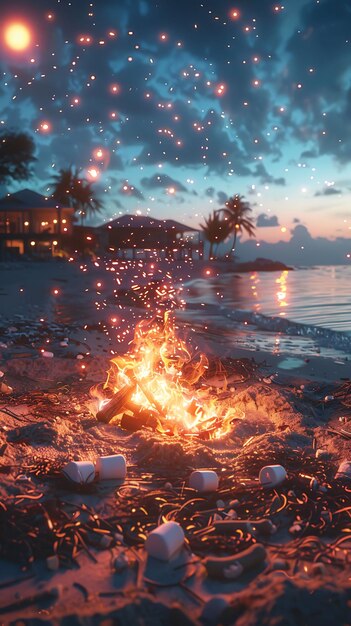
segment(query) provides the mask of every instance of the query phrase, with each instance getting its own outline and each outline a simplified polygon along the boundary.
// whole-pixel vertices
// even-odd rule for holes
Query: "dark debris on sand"
[[[71,382],[1,397],[1,412],[7,418],[0,431],[0,559],[20,564],[22,576],[37,573],[39,564],[57,556],[60,571],[80,572],[83,555],[98,570],[100,553],[112,555],[126,553],[131,560],[130,573],[132,582],[127,589],[118,583],[113,589],[97,590],[91,603],[91,591],[79,582],[82,601],[78,607],[68,605],[63,610],[57,599],[33,595],[24,597],[16,609],[5,599],[10,581],[2,576],[0,584],[0,613],[6,616],[7,623],[78,625],[112,624],[149,625],[234,624],[238,626],[309,626],[351,623],[350,557],[351,480],[335,478],[339,458],[330,448],[329,455],[316,458],[316,446],[325,441],[328,428],[334,428],[333,440],[338,447],[348,431],[347,422],[333,422],[329,403],[324,402],[325,389],[312,386],[302,393],[298,388],[283,387],[262,376],[256,363],[250,359],[233,359],[224,363],[212,361],[206,379],[216,393],[224,365],[234,387],[220,392],[226,400],[235,392],[239,406],[262,417],[254,429],[243,421],[235,425],[225,441],[229,451],[224,460],[220,456],[218,447],[210,442],[187,442],[153,433],[150,429],[140,433],[125,434],[116,423],[100,425],[88,409],[88,382],[77,372]],[[188,579],[179,584],[179,598],[166,601],[155,584],[145,582],[138,572],[144,559],[143,547],[147,533],[164,520],[178,521],[184,529],[188,550],[195,562]],[[87,485],[69,484],[62,475],[62,466],[70,459],[112,453],[127,443],[126,453],[130,460],[127,479],[123,484],[105,487],[97,482]],[[207,555],[233,555],[257,543],[263,544],[267,552],[267,563],[237,586],[229,581],[211,589],[202,562]],[[189,471],[205,465],[219,471],[221,485],[215,494],[198,494],[187,486]],[[257,479],[261,466],[280,463],[287,469],[288,479],[276,489],[263,489]],[[350,409],[350,383],[346,382],[332,390],[336,405],[346,419]],[[227,519],[249,521],[248,525],[229,534],[222,534],[215,523]],[[268,519],[276,533],[261,533],[255,526],[255,520]],[[30,611],[45,605],[49,599],[50,611],[34,618]],[[223,596],[227,601],[216,610],[210,603],[211,598]],[[105,574],[107,580],[113,576],[110,564]],[[193,592],[193,580],[201,587]]]

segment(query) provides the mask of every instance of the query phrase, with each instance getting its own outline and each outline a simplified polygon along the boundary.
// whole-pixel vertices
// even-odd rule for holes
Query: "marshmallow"
[[[100,480],[123,479],[125,478],[127,469],[126,468],[126,460],[124,456],[120,454],[118,455],[112,455],[108,456],[100,457],[96,460],[96,471],[99,475]]]
[[[260,470],[259,476],[259,480],[262,486],[270,488],[277,486],[282,483],[285,479],[287,475],[286,471],[284,467],[280,465],[271,465],[265,466]]]
[[[191,473],[189,480],[189,486],[194,489],[200,492],[210,492],[218,490],[219,480],[218,476],[215,471],[209,470],[196,470]]]
[[[87,461],[70,461],[63,469],[62,471],[65,476],[72,481],[80,484],[84,484],[89,483],[93,481],[95,477],[95,472],[94,463]]]
[[[42,350],[41,355],[42,353],[42,357],[51,358],[55,357],[54,356],[54,353],[50,351]]]
[[[148,554],[153,557],[163,561],[168,561],[180,550],[184,543],[184,533],[182,527],[176,522],[171,521],[162,524],[154,530],[150,532],[145,542],[145,548]]]

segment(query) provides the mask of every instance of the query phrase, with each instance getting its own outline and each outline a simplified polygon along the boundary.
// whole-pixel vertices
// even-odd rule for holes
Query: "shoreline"
[[[129,348],[136,323],[147,316],[148,309],[114,305],[114,321],[110,319],[109,299],[114,293],[117,266],[87,268],[61,264],[50,266],[27,267],[27,283],[22,270],[12,269],[1,286],[1,302],[8,302],[8,318],[0,317],[0,383],[13,388],[0,394],[0,492],[1,498],[0,519],[7,530],[0,554],[0,612],[6,623],[22,621],[57,625],[84,619],[86,626],[97,626],[109,619],[120,619],[130,623],[177,623],[199,626],[204,608],[219,596],[224,602],[227,619],[260,626],[263,618],[268,626],[272,607],[285,619],[294,619],[295,597],[305,593],[304,610],[315,620],[325,615],[325,608],[316,607],[313,595],[321,590],[332,603],[337,602],[343,622],[347,623],[351,590],[347,578],[347,567],[338,558],[328,561],[330,541],[337,545],[350,518],[339,515],[350,493],[334,478],[340,462],[349,458],[348,426],[339,420],[348,414],[346,364],[318,355],[305,359],[244,348],[206,330],[206,310],[199,326],[193,330],[176,319],[193,355],[206,354],[209,364],[195,392],[216,402],[219,416],[233,410],[230,426],[220,439],[210,439],[191,433],[164,433],[149,426],[132,432],[122,428],[120,417],[107,424],[96,420],[98,401],[91,396],[90,387],[104,384],[111,358]],[[149,531],[158,525],[162,515],[183,525],[187,538],[186,563],[155,563],[146,558],[144,542]],[[124,482],[94,480],[91,484],[70,484],[61,472],[66,463],[75,459],[94,463],[98,457],[123,453],[127,462],[127,476]],[[206,574],[205,560],[208,555],[236,554],[258,542],[265,548],[265,563],[236,580],[215,580]],[[245,532],[215,538],[214,520],[228,520],[228,514],[239,520],[266,518],[277,530],[273,537]],[[121,264],[118,285],[143,285],[169,271],[163,267],[127,267]],[[199,494],[187,486],[191,470],[205,468],[218,472],[220,488],[214,493]],[[264,489],[258,479],[260,468],[273,463],[285,466],[288,479],[274,490]],[[335,511],[334,525],[319,518],[320,509]],[[177,267],[171,276],[186,280],[192,268]],[[27,536],[28,529],[35,520],[37,531]],[[116,559],[127,564],[120,570],[115,566]],[[206,264],[198,268],[199,273],[209,270]],[[312,547],[308,553],[304,547],[309,540]],[[324,488],[315,492],[315,483]],[[218,367],[218,357],[226,371]],[[269,604],[262,599],[267,592]],[[325,455],[317,458],[317,449]]]

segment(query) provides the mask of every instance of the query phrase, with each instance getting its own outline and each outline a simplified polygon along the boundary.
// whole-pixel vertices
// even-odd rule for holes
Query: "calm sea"
[[[312,269],[304,269],[282,272],[256,272],[244,274],[226,274],[216,278],[194,280],[188,284],[188,289],[185,295],[187,302],[196,303],[219,304],[229,309],[249,310],[269,316],[282,317],[304,324],[324,327],[345,333],[351,334],[351,265],[349,266],[323,266]]]
[[[205,328],[218,343],[230,343],[252,349],[264,349],[275,352],[278,346],[280,352],[305,355],[320,353],[326,356],[351,355],[351,266],[322,266],[311,269],[301,269],[287,272],[255,272],[244,274],[224,274],[217,278],[197,279],[187,283],[183,296],[187,303],[187,308],[182,316],[183,320],[196,328]]]

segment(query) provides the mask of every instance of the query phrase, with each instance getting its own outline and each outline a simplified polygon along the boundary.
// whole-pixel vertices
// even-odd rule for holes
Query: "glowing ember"
[[[104,388],[123,399],[115,414],[123,416],[147,412],[152,417],[158,431],[169,434],[183,434],[219,438],[230,430],[230,422],[237,416],[234,408],[223,408],[206,385],[197,385],[208,367],[208,359],[202,354],[193,356],[183,340],[177,338],[172,317],[168,311],[163,318],[157,317],[150,321],[145,319],[137,325],[132,348],[127,354],[113,358]],[[106,405],[106,400],[101,400],[100,409]]]

